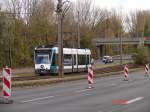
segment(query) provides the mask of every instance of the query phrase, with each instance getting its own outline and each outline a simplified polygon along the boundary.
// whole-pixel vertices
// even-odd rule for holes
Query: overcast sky
[[[95,0],[96,4],[99,4],[99,6],[109,8],[109,9],[112,8],[121,8],[128,11],[131,10],[146,9],[150,9],[150,0]]]
[[[95,0],[95,3],[96,5],[101,7],[102,8],[112,9],[113,8],[117,9],[120,8],[124,11],[126,12],[138,10],[144,9],[148,10],[146,9],[150,9],[150,0]],[[77,1],[75,0],[69,0],[72,1]]]
[[[128,12],[132,10],[146,9],[150,9],[150,0],[95,0],[95,4],[100,7],[102,8],[106,8],[109,9],[114,8],[116,9],[121,8],[123,11]],[[0,0],[0,3],[4,2],[6,0]],[[78,1],[76,0],[68,0],[71,1]],[[66,0],[62,0],[64,1]]]

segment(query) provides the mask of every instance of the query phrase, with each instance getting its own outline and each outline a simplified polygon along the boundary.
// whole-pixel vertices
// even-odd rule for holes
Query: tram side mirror
[[[92,66],[94,63],[94,59],[92,58],[90,63],[91,63]]]

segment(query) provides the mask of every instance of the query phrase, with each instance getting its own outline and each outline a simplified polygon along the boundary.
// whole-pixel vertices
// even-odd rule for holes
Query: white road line
[[[85,89],[83,90],[79,90],[75,92],[77,93],[79,93],[91,90],[89,89]]]
[[[91,96],[93,94],[89,94],[86,93],[82,95],[86,96]]]
[[[46,97],[36,98],[29,100],[22,101],[22,103],[32,102],[36,101],[41,100],[52,98],[55,96],[48,96]]]
[[[143,99],[145,97],[139,97],[128,101],[127,104],[130,104]]]
[[[107,86],[116,86],[118,84],[110,84]]]

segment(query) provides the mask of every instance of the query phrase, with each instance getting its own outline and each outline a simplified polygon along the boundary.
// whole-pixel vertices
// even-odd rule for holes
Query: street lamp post
[[[79,10],[78,12],[78,16],[77,29],[77,34],[78,46],[77,44],[78,48],[80,48],[80,25],[79,21],[80,23],[79,18]]]
[[[64,76],[64,72],[63,59],[63,42],[62,27],[62,18],[63,20],[62,15],[62,0],[58,0],[57,8],[58,20],[58,52],[59,50],[58,57],[59,71],[59,76],[62,78]]]
[[[123,46],[122,39],[122,34],[120,32],[120,63],[122,66],[122,44]]]

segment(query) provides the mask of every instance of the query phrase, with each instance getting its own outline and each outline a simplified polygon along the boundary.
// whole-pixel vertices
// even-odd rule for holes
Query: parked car
[[[110,56],[103,56],[102,61],[102,62],[106,64],[107,63],[112,63],[113,61],[112,57]]]

